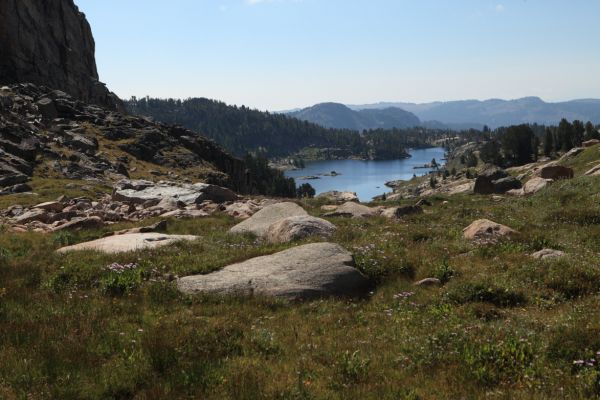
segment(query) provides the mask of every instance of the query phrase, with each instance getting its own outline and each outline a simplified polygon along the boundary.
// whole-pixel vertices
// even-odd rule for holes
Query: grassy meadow
[[[226,232],[237,220],[221,215],[195,220],[170,221],[168,233],[199,235],[198,241],[149,251],[110,255],[87,252],[58,255],[56,248],[103,236],[106,231],[127,228],[134,224],[117,224],[103,230],[49,235],[0,232],[0,399],[520,399],[588,399],[600,397],[600,268],[600,177],[579,177],[573,180],[557,182],[531,198],[518,198],[465,195],[431,198],[425,213],[400,220],[330,218],[339,228],[333,240],[354,253],[356,266],[373,280],[372,291],[360,299],[345,298],[300,302],[255,297],[183,296],[176,291],[173,277],[213,271],[229,264],[302,244],[269,245],[247,236],[233,236]],[[517,238],[479,247],[462,238],[462,229],[478,218],[488,218],[520,231]],[[546,247],[567,252],[564,259],[540,262],[529,255]],[[444,283],[442,287],[415,287],[414,281],[435,276]],[[319,201],[307,200],[301,204],[313,215],[322,215]],[[113,263],[136,265],[120,274],[106,267]]]

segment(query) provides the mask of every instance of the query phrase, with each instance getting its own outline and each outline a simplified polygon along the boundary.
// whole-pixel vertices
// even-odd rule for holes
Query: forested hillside
[[[318,125],[284,115],[258,111],[244,107],[230,106],[218,101],[201,98],[184,100],[144,98],[140,99],[133,98],[125,103],[130,113],[151,117],[159,121],[170,124],[179,124],[214,140],[233,154],[241,157],[248,153],[260,154],[269,158],[285,157],[296,154],[305,149],[320,149],[319,154],[339,158],[355,157],[373,159],[401,158],[407,156],[406,149],[410,147],[424,147],[450,134],[446,131],[420,128],[366,131],[361,133],[357,131],[325,128]]]

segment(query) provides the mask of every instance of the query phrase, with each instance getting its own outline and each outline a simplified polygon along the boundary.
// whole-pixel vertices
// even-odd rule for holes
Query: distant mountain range
[[[534,123],[550,125],[556,125],[561,119],[591,121],[596,124],[600,123],[600,99],[585,99],[553,103],[546,102],[537,97],[526,97],[521,99],[511,100],[492,99],[483,101],[472,100],[425,103],[421,104],[397,102],[386,102],[363,105],[346,105],[335,103],[322,103],[305,109],[292,111],[289,115],[327,127],[360,130],[367,129],[422,126],[443,129],[447,128],[454,129],[482,128],[485,124],[491,128],[524,123]]]
[[[398,128],[409,128],[421,125],[420,119],[412,113],[396,107],[373,108],[358,110],[354,110],[342,104],[334,103],[322,103],[302,110],[288,113],[287,115],[303,120],[318,124],[325,127],[339,129],[348,129],[358,131],[381,128],[385,129]]]

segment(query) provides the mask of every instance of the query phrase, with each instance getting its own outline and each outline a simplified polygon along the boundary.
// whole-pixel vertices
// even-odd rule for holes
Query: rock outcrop
[[[362,294],[369,286],[369,280],[354,267],[352,254],[337,244],[327,243],[315,243],[297,247],[268,256],[254,258],[241,263],[228,266],[219,271],[208,274],[185,277],[178,280],[178,289],[187,294],[209,293],[277,296],[292,299],[306,299],[334,295],[353,295]]]
[[[600,164],[593,167],[589,170],[584,173],[585,176],[599,176],[600,174]]]
[[[109,91],[99,80],[95,59],[95,45],[90,26],[85,17],[79,10],[72,0],[54,0],[50,1],[32,0],[3,0],[0,5],[0,84],[31,83],[61,90],[80,100],[114,110],[124,110],[123,106],[118,97]]]
[[[23,186],[35,172],[41,177],[48,176],[75,179],[110,180],[123,179],[138,169],[145,168],[144,179],[162,175],[166,178],[195,180],[227,187],[244,194],[248,189],[249,177],[245,163],[226,153],[213,142],[183,128],[150,122],[144,118],[129,116],[78,101],[63,92],[29,84],[20,84],[0,89],[0,194],[11,193],[28,190]]]
[[[237,200],[238,196],[231,190],[219,186],[202,183],[190,184],[161,181],[157,183],[143,180],[122,180],[116,184],[113,194],[113,200],[136,204],[148,204],[157,205],[162,202],[181,202],[186,206],[194,204],[200,204],[204,201],[212,201],[216,203],[222,203]]]
[[[338,217],[361,218],[372,217],[377,215],[381,211],[377,208],[373,208],[357,203],[352,202],[348,202],[336,208],[336,210],[325,214],[324,217]]]
[[[351,202],[359,202],[356,192],[352,192],[328,191],[330,192],[325,192],[318,195],[316,199],[324,199],[330,202],[340,203]]]

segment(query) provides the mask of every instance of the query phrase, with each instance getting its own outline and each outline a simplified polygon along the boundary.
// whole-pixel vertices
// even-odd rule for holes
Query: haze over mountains
[[[373,104],[347,106],[336,103],[323,103],[297,111],[290,112],[289,115],[328,127],[354,129],[358,130],[384,128],[404,128],[420,125],[432,128],[444,128],[457,129],[480,128],[486,125],[491,128],[526,123],[534,123],[550,125],[556,125],[562,118],[600,123],[600,99],[585,99],[554,103],[546,102],[537,97],[526,97],[520,99],[510,100],[492,99],[483,101],[472,100],[423,103],[384,102]]]
[[[360,131],[367,129],[376,129],[407,128],[421,125],[421,122],[417,116],[412,113],[396,107],[375,108],[358,110],[353,110],[343,104],[335,103],[323,103],[295,112],[289,113],[290,116],[318,124],[325,127],[339,129],[348,129]]]

